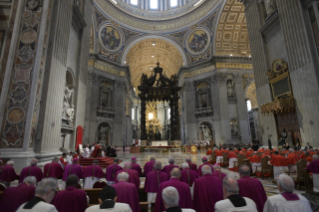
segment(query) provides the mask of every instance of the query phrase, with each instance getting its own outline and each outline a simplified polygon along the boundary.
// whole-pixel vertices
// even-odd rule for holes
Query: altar
[[[151,146],[168,146],[168,141],[152,141],[151,144]]]

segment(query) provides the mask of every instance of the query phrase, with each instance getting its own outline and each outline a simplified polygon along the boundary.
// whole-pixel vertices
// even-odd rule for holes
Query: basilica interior
[[[319,147],[319,109],[319,3],[313,0],[74,0],[0,0],[0,162],[14,161],[14,170],[18,173],[36,157],[40,168],[65,153],[77,150],[79,155],[87,145],[93,146],[98,143],[105,149],[109,147],[115,150],[123,165],[136,156],[138,163],[146,163],[153,154],[166,165],[168,157],[173,157],[179,166],[190,154],[194,163],[199,165],[208,148],[256,145],[267,148],[287,146],[315,149]],[[279,193],[272,181],[261,179],[268,197]],[[224,173],[240,177],[237,172],[223,168]],[[152,147],[173,149],[152,152]]]

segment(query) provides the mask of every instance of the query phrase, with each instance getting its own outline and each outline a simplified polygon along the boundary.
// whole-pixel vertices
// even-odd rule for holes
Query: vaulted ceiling
[[[244,10],[245,8],[243,4],[236,0],[227,0],[227,1],[222,11],[217,28],[216,40],[215,49],[215,55],[236,56],[245,56],[250,57],[251,53],[250,48],[248,34],[247,24]]]
[[[169,77],[172,75],[177,73],[179,69],[183,64],[183,59],[181,54],[177,48],[173,45],[165,40],[159,39],[148,39],[141,41],[134,45],[129,51],[126,58],[126,64],[130,66],[131,75],[131,79],[133,86],[137,88],[140,83],[140,79],[142,74],[144,73],[150,76],[157,62],[160,62],[160,66],[164,69],[164,73]]]

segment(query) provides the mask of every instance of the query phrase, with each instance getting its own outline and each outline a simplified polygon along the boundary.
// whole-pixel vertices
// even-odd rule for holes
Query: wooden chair
[[[98,198],[99,199],[100,198],[100,194],[102,190],[102,188],[97,188],[99,189],[84,189],[85,193],[86,191],[87,196],[89,196],[90,202],[90,204],[94,205],[95,204],[99,204]]]
[[[100,181],[96,181],[93,186],[93,188],[102,188],[103,189],[106,185],[107,187],[107,182],[106,182],[102,180],[98,180]]]
[[[228,153],[223,153],[223,164],[225,167],[229,166],[229,158],[227,157],[228,155]]]
[[[211,160],[212,164],[215,164],[216,162],[216,152],[213,151],[211,155]]]
[[[297,175],[298,176],[294,177],[293,178],[297,185],[298,183],[298,190],[301,190],[301,183],[304,183],[305,185],[305,176],[306,170],[305,170],[307,166],[307,161],[303,159],[299,160],[296,164],[297,168]]]
[[[77,188],[80,189],[82,189],[82,187],[79,182]]]
[[[241,154],[240,153],[237,157],[238,162],[237,163],[237,167],[240,168],[240,166],[245,164],[244,158],[245,160],[246,158],[246,156]]]
[[[271,177],[272,175],[272,170],[273,170],[271,165],[270,165],[267,163],[271,160],[270,158],[266,156],[261,159],[261,164],[258,168],[257,166],[256,175],[257,176],[262,177],[263,180],[264,178],[265,177]],[[259,168],[260,166],[260,170]]]
[[[6,187],[4,184],[0,183],[0,191],[5,191]]]

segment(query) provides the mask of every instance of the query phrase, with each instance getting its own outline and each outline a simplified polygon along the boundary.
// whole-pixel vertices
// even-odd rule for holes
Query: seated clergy
[[[132,183],[136,186],[137,190],[139,189],[140,185],[140,180],[138,172],[134,170],[130,169],[131,168],[131,164],[130,163],[126,163],[123,170],[117,172],[116,175],[116,176],[120,173],[124,172],[128,173],[129,177],[128,182],[131,183]],[[117,178],[115,182],[118,182]]]
[[[259,155],[255,153],[254,153],[249,157],[247,157],[249,160],[252,166],[252,173],[255,173],[257,169],[261,164],[261,159]]]
[[[62,181],[62,191],[65,187],[65,183],[69,175],[75,175],[79,178],[77,179],[82,179],[83,177],[83,171],[82,166],[78,164],[79,160],[78,158],[74,158],[73,161],[74,162],[70,165],[68,165],[65,167]]]
[[[29,201],[34,197],[35,193],[35,188],[37,181],[35,177],[34,176],[30,176],[25,178],[23,183],[22,183],[16,187],[11,187],[6,189],[2,195],[0,199],[0,211],[7,212],[16,212],[17,209],[24,203]]]
[[[116,177],[116,173],[121,170],[123,170],[123,168],[122,167],[118,165],[119,161],[118,157],[113,159],[113,164],[108,166],[106,172],[106,176],[107,184],[109,185],[113,185],[115,182]]]
[[[102,190],[100,194],[99,203],[101,205],[95,205],[88,208],[87,208],[85,212],[132,212],[132,211],[129,205],[124,203],[118,203],[117,200],[117,195],[116,190],[114,187],[110,186],[105,186]]]
[[[203,177],[196,179],[194,183],[194,209],[197,211],[214,212],[214,207],[215,203],[223,199],[222,180],[218,177],[213,176],[211,168],[207,165],[204,165],[202,168]]]
[[[235,162],[238,161],[237,158],[237,156],[235,152],[231,151],[230,151],[227,156],[229,159],[229,168],[228,166],[229,170],[235,171],[233,170],[235,170],[234,167]]]
[[[178,211],[183,212],[196,212],[192,209],[183,209],[179,207],[179,194],[176,188],[171,186],[169,186],[164,189],[162,193],[162,198],[164,203],[164,207],[165,207],[167,212],[174,212]]]
[[[105,174],[100,166],[98,166],[99,161],[98,160],[94,160],[93,163],[93,165],[86,167],[86,168],[83,173],[84,183],[84,189],[92,189],[95,182],[99,181],[100,179],[104,177]]]
[[[30,166],[23,168],[20,174],[19,183],[22,183],[24,179],[28,176],[34,176],[37,180],[37,182],[39,182],[41,181],[43,177],[43,173],[41,169],[38,167],[37,166],[38,160],[34,158],[33,160],[32,158],[31,164]]]
[[[17,212],[58,212],[55,207],[55,206],[50,204],[52,200],[56,194],[58,189],[57,186],[57,180],[52,178],[46,178],[41,181],[38,185],[35,191],[35,196],[28,202],[20,206]]]
[[[307,165],[307,170],[310,172],[312,172],[313,180],[313,188],[314,192],[319,192],[319,155],[313,155],[313,159],[314,158],[312,162],[311,163]]]
[[[189,168],[192,170],[197,171],[197,165],[193,163],[192,164],[191,157],[189,156],[186,157],[186,161],[189,165]]]
[[[164,172],[168,174],[169,175],[170,175],[170,171],[171,172],[173,168],[178,168],[178,166],[173,164],[175,163],[175,162],[174,158],[169,158],[168,163],[169,161],[169,165],[163,166],[165,167],[161,170]]]
[[[211,167],[212,172],[213,170],[213,169],[212,165],[209,164],[207,160],[208,160],[207,157],[203,157],[202,160],[203,164],[198,167],[198,174],[201,178],[202,176],[202,167],[205,165],[209,165],[207,166]]]
[[[59,191],[52,201],[52,203],[56,208],[59,212],[69,212],[73,211],[80,212],[84,212],[86,209],[88,205],[86,194],[84,190],[78,190],[77,188],[79,180],[79,179],[76,175],[72,174],[66,178],[66,189],[63,191]]]
[[[264,205],[265,201],[266,203],[267,197],[264,188],[262,184],[258,179],[250,177],[250,167],[246,165],[242,165],[239,169],[240,179],[237,180],[237,181],[239,188],[239,195],[243,197],[246,197],[252,199],[255,203],[258,211],[263,211]]]
[[[223,178],[227,176],[227,175],[221,172],[221,168],[219,164],[217,163],[213,165],[213,167],[214,173],[213,171],[212,175],[221,179],[221,180],[225,179]]]
[[[11,182],[15,181],[18,177],[18,175],[16,173],[14,167],[13,169],[14,163],[14,161],[10,160],[6,163],[8,164],[3,166],[2,167],[0,170],[1,173],[0,178],[0,183],[3,183],[6,187],[10,187]]]
[[[147,176],[147,174],[152,171],[154,171],[155,158],[156,157],[152,156],[150,157],[150,161],[146,162],[144,166],[144,174],[146,178]]]
[[[89,146],[87,143],[85,146],[84,144],[83,152],[84,150],[83,157],[84,158],[90,158],[90,151]]]
[[[169,175],[166,173],[161,171],[162,167],[161,161],[156,161],[155,166],[155,171],[153,171],[149,172],[145,180],[144,189],[146,193],[147,191],[147,199],[148,203],[155,203],[156,197],[159,187],[160,184],[165,181],[169,180]]]
[[[223,154],[222,156],[223,153],[220,147],[216,152],[216,163],[220,163],[219,164],[223,163]]]
[[[223,183],[223,190],[224,200],[218,201],[215,205],[215,212],[223,212],[238,211],[253,212],[257,212],[256,203],[255,205],[254,201],[246,197],[243,197],[239,195],[239,188],[236,179],[228,176],[224,178]]]
[[[274,179],[277,179],[280,174],[282,173],[286,173],[288,170],[287,161],[285,157],[281,155],[280,156],[278,151],[275,151],[273,156],[272,157],[271,161],[268,162],[269,164],[273,166]]]
[[[291,148],[289,149],[289,153],[287,157],[287,162],[288,168],[290,173],[295,173],[295,175],[297,171],[296,164],[298,161],[299,160],[298,155],[299,154],[295,153],[295,150]]]
[[[171,179],[160,184],[156,199],[155,208],[155,212],[160,212],[165,210],[162,197],[162,191],[167,187],[172,186],[176,188],[179,194],[180,199],[179,200],[179,206],[182,208],[193,208],[192,200],[189,186],[186,183],[179,181],[180,175],[181,177],[181,172],[179,168],[174,168],[171,173]]]
[[[51,163],[47,163],[44,167],[44,171],[43,178],[56,178],[56,179],[64,177],[63,176],[63,169],[61,165],[59,164],[59,160],[56,156],[52,161]]]
[[[117,175],[118,181],[117,183],[112,186],[115,188],[117,195],[117,202],[121,203],[125,203],[129,205],[131,208],[133,212],[140,212],[140,207],[139,200],[138,191],[135,185],[131,183],[127,182],[129,178],[129,175],[125,172],[123,172]]]
[[[282,212],[305,212],[312,211],[309,201],[304,197],[302,195],[298,195],[293,193],[294,189],[294,183],[293,179],[289,176],[285,174],[281,174],[278,176],[277,185],[278,189],[281,194],[276,195],[269,197],[264,206],[263,212],[268,212],[278,211]]]
[[[139,164],[136,163],[136,157],[132,157],[131,160],[131,169],[137,171],[138,172],[140,177],[141,177],[142,171],[142,170]]]

